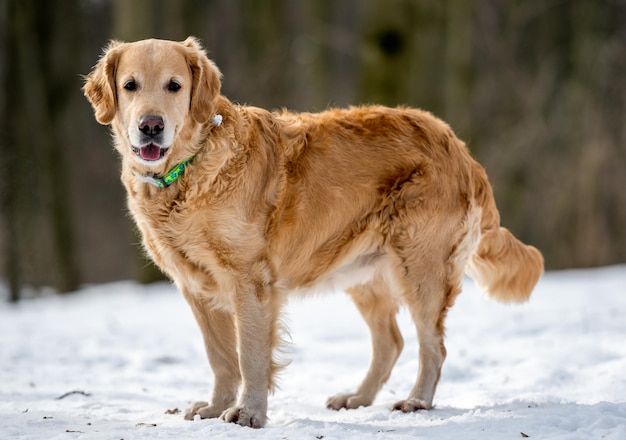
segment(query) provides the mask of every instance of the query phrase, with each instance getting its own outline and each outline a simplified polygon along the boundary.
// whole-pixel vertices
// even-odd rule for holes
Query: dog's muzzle
[[[155,161],[160,159],[165,155],[167,148],[162,148],[163,133],[165,126],[163,118],[157,115],[143,115],[138,122],[138,129],[140,133],[140,138],[141,142],[139,147],[135,146],[132,147],[133,151],[141,158],[147,161]]]

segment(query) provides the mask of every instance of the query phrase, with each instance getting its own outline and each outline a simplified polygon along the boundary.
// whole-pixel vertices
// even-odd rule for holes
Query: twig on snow
[[[71,395],[78,394],[88,397],[92,395],[83,391],[78,390],[74,390],[66,393],[54,399],[59,400],[60,400],[65,398]]]

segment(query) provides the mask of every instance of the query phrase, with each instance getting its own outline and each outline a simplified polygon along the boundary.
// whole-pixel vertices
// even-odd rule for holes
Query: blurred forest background
[[[626,263],[626,0],[136,0],[0,0],[0,279],[12,297],[47,286],[64,293],[85,284],[122,279],[152,280],[155,272],[143,257],[135,231],[125,207],[125,196],[118,177],[119,165],[107,128],[98,125],[81,91],[82,74],[88,74],[110,37],[129,41],[151,37],[180,40],[190,35],[199,37],[224,74],[223,93],[236,102],[271,108],[314,111],[360,103],[403,104],[427,109],[448,122],[487,170],[493,184],[503,223],[522,239],[542,249],[549,269]]]

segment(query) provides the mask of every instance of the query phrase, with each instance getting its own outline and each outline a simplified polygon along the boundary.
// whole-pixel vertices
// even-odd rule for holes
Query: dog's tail
[[[500,302],[522,302],[528,300],[533,289],[544,270],[544,262],[542,254],[534,247],[523,243],[513,236],[511,232],[505,228],[500,226],[500,220],[493,196],[492,188],[482,167],[476,164],[474,171],[474,182],[475,198],[478,204],[482,208],[481,229],[481,238],[477,248],[470,258],[466,271],[474,280],[480,289],[492,298]]]

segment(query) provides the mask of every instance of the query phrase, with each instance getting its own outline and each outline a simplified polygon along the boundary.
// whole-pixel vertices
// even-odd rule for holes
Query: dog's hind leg
[[[392,369],[403,348],[403,340],[396,321],[396,316],[398,309],[397,301],[391,296],[387,286],[382,279],[378,278],[369,283],[351,289],[347,292],[352,298],[369,327],[372,339],[372,357],[368,372],[358,389],[352,393],[339,394],[328,399],[327,404],[328,408],[337,410],[343,408],[351,409],[371,405],[377,393],[388,379]]]
[[[440,376],[442,366],[446,356],[446,350],[444,344],[444,322],[449,308],[460,291],[462,272],[452,265],[446,264],[445,259],[439,261],[435,258],[430,261],[423,261],[419,263],[405,260],[404,273],[404,282],[406,287],[403,297],[409,309],[417,329],[419,345],[419,368],[417,380],[407,399],[396,403],[392,409],[406,412],[411,412],[422,409],[431,409],[434,395]]]
[[[445,313],[440,300],[444,287],[437,282],[440,280],[424,281],[412,292],[408,296],[407,303],[417,328],[419,347],[419,368],[417,381],[407,399],[396,403],[392,409],[410,412],[422,409],[430,409],[440,376],[440,371],[446,356],[446,350],[444,344],[443,316]]]
[[[239,387],[241,383],[241,378],[237,350],[237,338],[233,314],[212,308],[201,300],[191,295],[185,295],[202,332],[206,351],[215,379],[211,398],[208,402],[204,401],[196,402],[185,412],[185,419],[192,420],[196,414],[203,418],[217,418],[227,409],[235,404]]]

